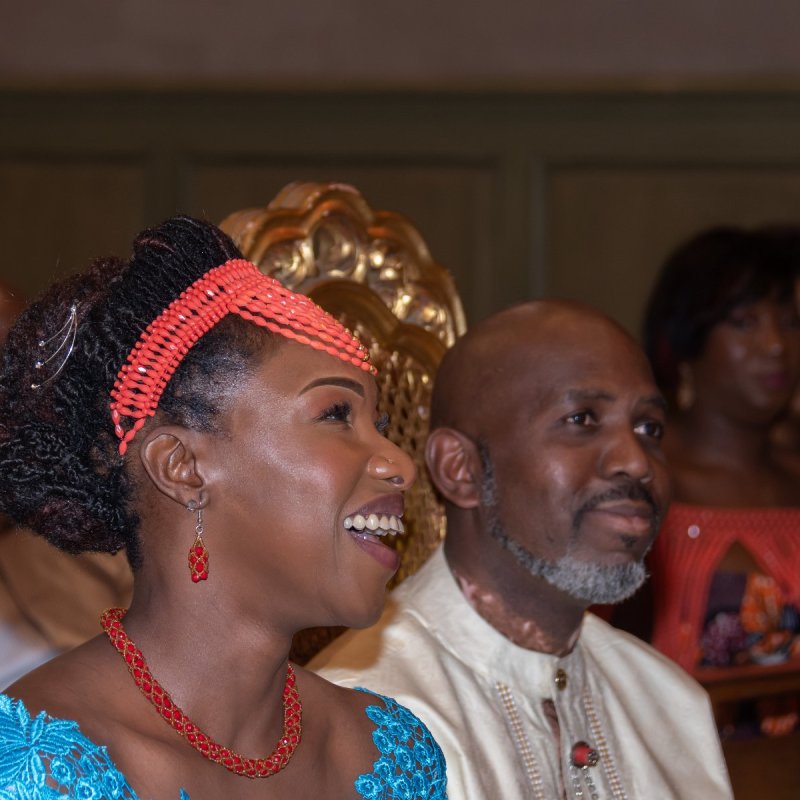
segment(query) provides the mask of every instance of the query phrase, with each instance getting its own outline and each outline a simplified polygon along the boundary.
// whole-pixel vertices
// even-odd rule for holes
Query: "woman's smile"
[[[402,520],[404,501],[402,494],[394,494],[379,498],[363,506],[345,518],[343,525],[358,546],[379,563],[394,573],[399,567],[399,554],[381,539],[403,534],[405,529]]]

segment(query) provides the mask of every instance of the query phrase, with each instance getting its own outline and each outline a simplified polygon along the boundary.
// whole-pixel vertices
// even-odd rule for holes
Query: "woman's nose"
[[[391,483],[404,492],[411,487],[416,479],[416,467],[411,457],[403,450],[388,440],[384,440],[385,446],[371,457],[368,463],[368,471],[371,476]]]
[[[789,342],[789,337],[798,337],[798,331],[793,328],[789,329],[781,323],[780,319],[773,315],[767,314],[762,319],[759,328],[759,341],[764,352],[774,356],[782,355],[787,349]]]

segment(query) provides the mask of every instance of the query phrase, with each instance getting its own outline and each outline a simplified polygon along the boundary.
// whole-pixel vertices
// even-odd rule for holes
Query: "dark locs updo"
[[[225,234],[208,222],[178,216],[137,236],[130,260],[104,259],[94,262],[87,272],[57,283],[23,313],[10,332],[3,354],[0,376],[0,509],[18,524],[30,527],[67,552],[125,550],[133,567],[140,563],[133,484],[118,450],[110,415],[110,392],[118,372],[142,332],[179,294],[207,271],[241,255]],[[215,430],[216,420],[239,376],[247,371],[271,335],[236,316],[229,316],[211,330],[191,349],[169,382],[158,406],[160,420],[203,430]],[[75,306],[77,325],[73,350],[64,363],[71,339],[52,360],[36,370],[35,363],[46,358],[69,333],[70,309]]]

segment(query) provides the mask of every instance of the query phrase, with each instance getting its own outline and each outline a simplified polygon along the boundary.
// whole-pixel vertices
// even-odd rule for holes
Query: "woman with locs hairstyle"
[[[304,296],[293,294],[243,259],[226,235],[208,223],[180,216],[137,236],[130,260],[97,260],[87,272],[56,285],[24,312],[11,331],[0,376],[0,510],[68,552],[125,550],[135,572],[131,609],[109,609],[98,623],[99,637],[29,673],[0,696],[0,794],[5,797],[314,798],[445,798],[445,769],[441,751],[419,719],[389,698],[335,686],[287,661],[293,633],[315,625],[366,626],[378,618],[387,582],[398,566],[398,556],[381,540],[402,530],[403,493],[415,479],[411,459],[381,434],[385,422],[376,418],[377,389],[367,351],[348,331]]]
[[[795,293],[800,269],[800,229],[790,226],[755,229],[724,227],[703,231],[678,248],[666,262],[652,292],[645,319],[645,344],[658,385],[673,402],[664,447],[673,477],[674,500],[651,554],[654,610],[652,643],[703,682],[720,671],[760,664],[766,667],[800,658],[800,478],[794,463],[774,446],[770,431],[788,408],[800,376],[800,324]],[[798,725],[797,697],[719,710],[722,738],[750,733],[782,734]]]

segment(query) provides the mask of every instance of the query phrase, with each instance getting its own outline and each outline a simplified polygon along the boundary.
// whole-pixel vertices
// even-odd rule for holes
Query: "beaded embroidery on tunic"
[[[32,718],[22,702],[0,693],[0,800],[139,800],[126,779],[109,758],[106,748],[96,744],[82,734],[76,722],[49,717],[43,712]],[[446,800],[446,780],[443,754],[427,729],[413,714],[390,698],[376,695],[386,706],[370,705],[365,711],[376,727],[371,738],[381,754],[374,764],[372,773],[359,776],[354,783],[359,796],[368,800]],[[181,789],[180,800],[190,800],[189,795]]]
[[[568,781],[567,796],[576,800],[602,800],[606,795],[600,793],[605,788],[612,800],[628,800],[618,771],[610,752],[609,746],[589,691],[584,689],[578,709],[582,709],[586,724],[600,757],[597,763],[580,767],[566,761],[561,768],[565,770],[564,780]],[[495,685],[518,752],[525,768],[526,775],[535,800],[549,800],[543,783],[541,771],[537,762],[535,751],[525,731],[514,696],[509,686],[497,680]]]

